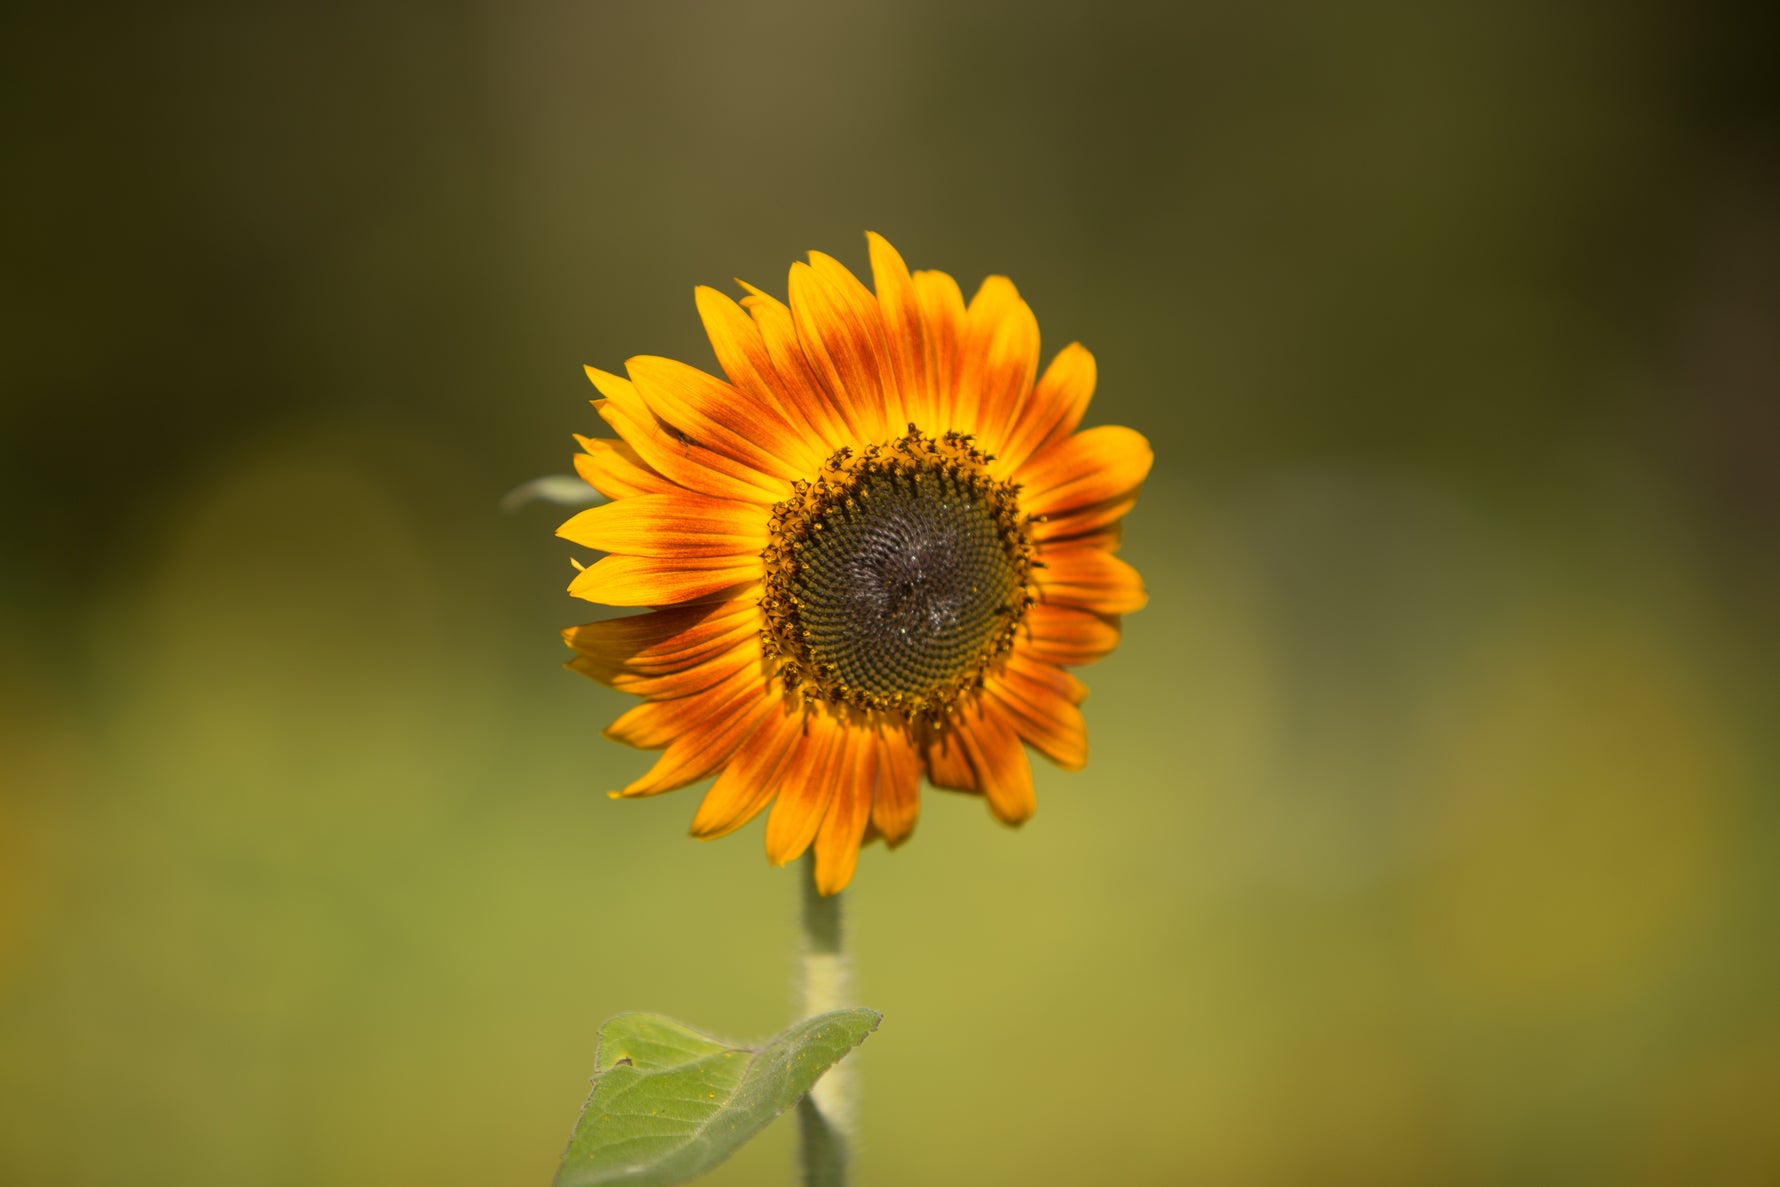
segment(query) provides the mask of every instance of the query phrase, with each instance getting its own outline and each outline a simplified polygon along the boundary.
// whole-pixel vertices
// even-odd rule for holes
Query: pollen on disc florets
[[[938,720],[1009,651],[1032,597],[1030,579],[1033,562],[1027,519],[1017,508],[1018,484],[994,480],[985,468],[991,459],[961,433],[930,438],[911,423],[905,435],[889,444],[837,450],[812,481],[796,483],[793,495],[773,508],[762,597],[764,651],[779,660],[784,684],[809,699]]]

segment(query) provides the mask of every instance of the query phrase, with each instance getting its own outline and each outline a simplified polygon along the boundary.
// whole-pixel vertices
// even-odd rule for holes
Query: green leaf
[[[805,1094],[820,1076],[877,1028],[882,1015],[866,1008],[831,1011],[795,1024],[756,1050],[720,1041],[664,1016],[634,1013],[611,1018],[601,1029],[593,1087],[554,1179],[555,1187],[621,1183],[638,1187],[661,1187],[686,1181],[716,1165]]]

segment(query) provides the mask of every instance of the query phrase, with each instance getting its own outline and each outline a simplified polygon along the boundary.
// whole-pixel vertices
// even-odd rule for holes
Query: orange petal
[[[984,281],[966,311],[966,327],[955,417],[959,429],[976,435],[988,453],[999,454],[1012,433],[1019,412],[1032,389],[1039,352],[1039,332],[1035,316],[1007,277],[991,276]]]
[[[755,603],[727,602],[679,607],[570,627],[562,632],[565,641],[588,664],[587,673],[606,684],[619,675],[655,676],[679,673],[759,632],[759,612]]]
[[[694,442],[690,437],[657,417],[629,380],[589,367],[586,373],[607,398],[593,402],[597,412],[637,454],[644,464],[682,488],[718,497],[771,505],[783,497],[784,481]]]
[[[822,432],[807,419],[799,404],[784,387],[758,325],[739,304],[726,295],[708,286],[699,286],[694,293],[701,319],[720,365],[732,384],[759,402],[775,409],[785,421],[791,432],[816,453],[818,462],[827,456],[814,444],[823,440]]]
[[[856,442],[878,442],[886,437],[885,407],[893,403],[900,418],[901,393],[886,389],[886,381],[894,383],[885,355],[880,318],[874,297],[837,261],[819,252],[812,252],[810,264],[794,264],[789,275],[789,299],[800,343]]]
[[[1029,460],[1019,471],[1021,507],[1032,516],[1049,516],[1128,495],[1145,479],[1153,462],[1153,452],[1143,436],[1126,427],[1108,425],[1088,429],[1057,442]]]
[[[1024,621],[1021,649],[1039,661],[1056,665],[1076,666],[1095,662],[1113,650],[1120,640],[1118,620],[1070,606],[1040,602],[1028,607]]]
[[[1074,606],[1105,615],[1130,613],[1142,608],[1147,600],[1141,577],[1130,565],[1100,548],[1088,546],[1051,549],[1042,553],[1042,567],[1033,571],[1039,602]]]
[[[986,692],[996,700],[1004,718],[1022,739],[1037,748],[1056,764],[1068,770],[1078,770],[1086,764],[1088,749],[1085,722],[1068,685],[1051,678],[1051,674],[1067,678],[1067,673],[1047,665],[1010,664],[987,680]]]
[[[765,842],[767,855],[772,864],[782,866],[801,855],[814,839],[834,793],[842,730],[827,712],[814,710],[803,713],[805,733],[781,777],[780,789],[768,819]]]
[[[1017,825],[1029,818],[1035,809],[1030,765],[1018,735],[994,702],[980,697],[960,707],[955,733],[994,815],[1005,824]]]
[[[655,700],[662,700],[688,696],[728,678],[739,669],[751,665],[758,666],[762,657],[758,637],[744,639],[701,659],[684,670],[648,676],[621,671],[607,676],[596,661],[579,656],[569,662],[570,668],[628,694]]]
[[[1055,665],[1042,662],[1028,655],[1016,653],[1009,656],[1002,670],[1002,674],[1013,676],[1044,691],[1048,695],[1057,697],[1072,705],[1080,705],[1088,696],[1088,688],[1079,678]]]
[[[643,464],[637,452],[623,441],[576,436],[584,451],[573,459],[578,474],[599,492],[613,499],[635,494],[669,492],[682,489]]]
[[[935,423],[919,425],[924,431],[936,436],[956,428],[956,396],[965,324],[965,307],[962,294],[955,280],[946,273],[934,271],[916,271],[913,279],[922,314],[927,350],[930,400]]]
[[[948,722],[940,726],[923,725],[920,729],[919,742],[920,755],[929,780],[937,788],[969,792],[976,792],[980,790],[975,770],[971,765],[967,753],[957,737],[958,730],[955,722]]]
[[[893,849],[908,838],[914,828],[919,811],[920,758],[907,728],[899,722],[890,722],[879,732],[875,784],[872,795],[871,823]]]
[[[820,894],[831,895],[843,890],[853,876],[864,832],[871,815],[872,794],[876,778],[877,748],[875,732],[854,721],[842,727],[842,735],[834,770],[836,787],[814,842],[815,882]]]
[[[1096,364],[1092,355],[1078,343],[1072,343],[1057,354],[1038,381],[1030,398],[1024,405],[1008,438],[998,452],[998,464],[1010,474],[1028,458],[1050,444],[1068,437],[1079,423],[1093,395],[1096,382]]]
[[[626,798],[654,795],[688,785],[710,775],[730,759],[737,750],[766,720],[771,704],[767,697],[749,695],[732,701],[710,717],[701,721],[671,743],[650,771],[616,794]]]
[[[911,276],[900,254],[879,234],[867,232],[874,286],[885,338],[889,364],[903,398],[900,417],[885,417],[892,436],[909,422],[932,425],[934,414],[924,329],[919,298]]]
[[[693,836],[706,840],[725,835],[747,823],[775,797],[781,780],[799,746],[804,744],[801,711],[789,712],[780,698],[773,698],[777,711],[770,711],[758,729],[744,742],[703,800],[690,828]]]
[[[754,320],[778,378],[776,388],[829,451],[858,443],[804,352],[790,307],[751,286],[742,303]]]
[[[619,606],[660,606],[734,596],[762,577],[762,566],[758,556],[731,556],[671,558],[610,555],[579,572],[567,588],[570,594],[585,600]]]
[[[659,749],[667,746],[702,721],[708,719],[744,695],[759,695],[758,690],[768,686],[763,672],[758,667],[740,669],[716,684],[700,692],[674,699],[645,702],[626,711],[602,732],[611,739],[641,749]]]
[[[794,433],[772,403],[748,399],[731,385],[677,360],[655,356],[637,356],[626,361],[627,370],[654,416],[674,428],[696,455],[701,448],[738,464],[757,474],[779,479],[770,488],[788,496],[790,482],[807,476],[826,454],[810,449],[806,436]]]
[[[629,496],[581,511],[558,528],[556,534],[584,547],[622,555],[662,557],[758,556],[768,541],[768,515],[758,504],[741,503],[683,491]]]
[[[1031,537],[1040,544],[1040,548],[1090,544],[1116,552],[1122,532],[1122,518],[1134,508],[1138,500],[1138,493],[1134,490],[1124,495],[1047,516],[1031,525]]]

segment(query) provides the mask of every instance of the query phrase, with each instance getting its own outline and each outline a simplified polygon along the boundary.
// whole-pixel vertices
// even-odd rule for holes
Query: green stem
[[[823,897],[815,886],[813,853],[804,858],[802,876],[802,946],[800,954],[799,984],[803,1018],[846,1006],[849,970],[843,948],[840,895]],[[844,1187],[848,1154],[847,1138],[852,1129],[850,1070],[843,1064],[830,1068],[798,1105],[803,1182],[808,1187]]]

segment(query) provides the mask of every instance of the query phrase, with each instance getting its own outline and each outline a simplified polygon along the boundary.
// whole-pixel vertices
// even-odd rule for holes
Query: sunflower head
[[[750,287],[740,304],[706,287],[696,298],[725,379],[661,357],[630,359],[626,378],[588,368],[613,439],[582,438],[577,472],[611,501],[573,516],[557,534],[607,555],[576,575],[569,592],[592,601],[650,610],[565,630],[576,670],[644,699],[606,730],[616,740],[665,752],[650,771],[614,796],[653,795],[718,774],[692,823],[695,837],[723,836],[768,807],[767,856],[782,865],[814,846],[818,887],[833,894],[850,881],[861,844],[875,835],[896,846],[915,826],[920,782],[983,795],[997,818],[1016,825],[1034,810],[1026,744],[1071,770],[1087,759],[1081,684],[1064,669],[1098,660],[1118,642],[1120,616],[1143,606],[1142,580],[1116,554],[1120,525],[1152,463],[1147,442],[1127,428],[1077,429],[1096,382],[1092,355],[1070,344],[1039,375],[1037,321],[1006,278],[990,277],[967,305],[951,276],[909,270],[885,239],[869,235],[875,292],[820,252],[791,268],[788,305]]]

